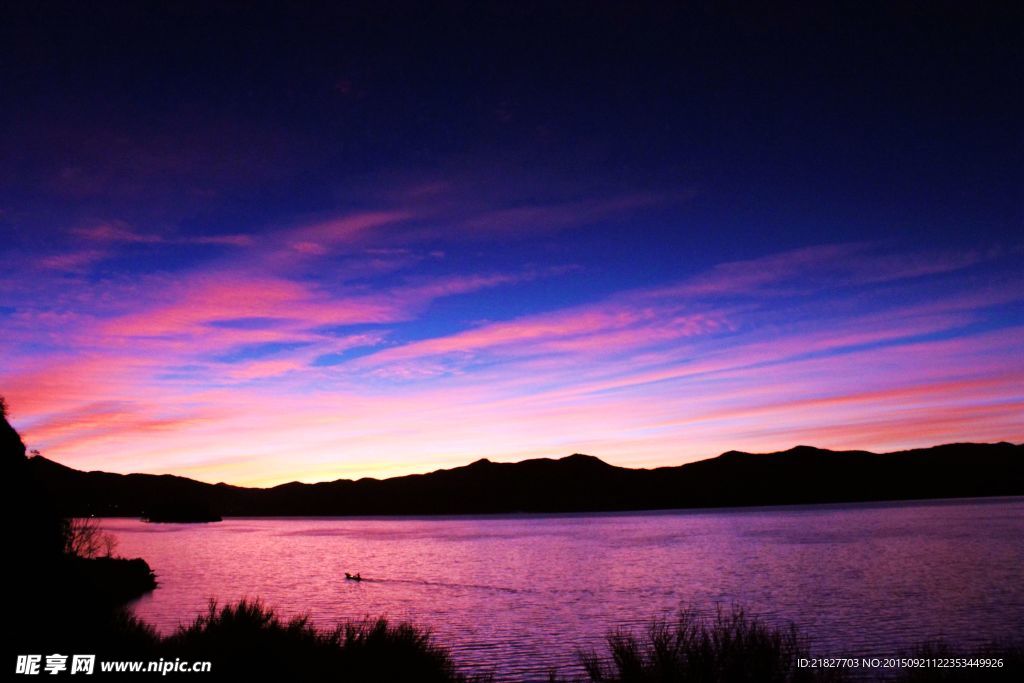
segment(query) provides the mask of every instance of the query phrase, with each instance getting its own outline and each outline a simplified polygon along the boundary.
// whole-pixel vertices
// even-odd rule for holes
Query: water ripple
[[[160,589],[135,603],[136,613],[165,632],[195,617],[213,596],[223,601],[259,596],[285,615],[310,614],[319,625],[331,626],[341,620],[381,615],[429,626],[440,641],[451,646],[457,661],[474,670],[496,672],[499,680],[545,680],[550,669],[579,675],[578,650],[600,649],[609,630],[623,626],[642,631],[653,617],[671,617],[681,606],[712,612],[717,604],[737,603],[781,626],[793,621],[809,636],[816,655],[889,656],[922,640],[941,636],[967,645],[1024,632],[1024,590],[1019,576],[1024,557],[1024,498],[993,500],[644,514],[424,519],[229,519],[215,525],[147,525],[131,520],[105,520],[105,525],[119,536],[121,553],[147,558],[160,577]],[[359,583],[344,581],[346,570],[368,577]]]

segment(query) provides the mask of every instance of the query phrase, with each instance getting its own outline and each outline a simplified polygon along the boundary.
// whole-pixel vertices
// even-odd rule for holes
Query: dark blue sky
[[[626,239],[630,243],[690,248],[698,232],[704,248],[732,250],[738,237],[753,250],[799,245],[809,240],[892,237],[960,244],[981,235],[1004,240],[1020,227],[1021,16],[1009,3],[804,3],[792,7],[714,8],[626,3],[431,3],[415,9],[406,3],[234,3],[121,3],[9,5],[3,25],[3,208],[8,225],[105,220],[144,221],[186,231],[258,230],[307,215],[378,206],[403,186],[443,182],[456,186],[454,201],[487,207],[558,203],[601,195],[648,193],[668,196]]]
[[[171,406],[170,421],[208,407],[201,394],[246,363],[266,363],[243,377],[270,382],[288,374],[290,392],[386,391],[374,383],[431,377],[439,393],[474,377],[480,385],[517,375],[522,358],[566,353],[559,365],[604,372],[609,366],[570,343],[578,334],[601,335],[624,369],[680,362],[679,316],[701,316],[709,345],[685,357],[691,363],[727,346],[752,353],[775,338],[814,340],[814,334],[901,319],[891,308],[957,300],[939,324],[909,326],[932,339],[1018,328],[1022,318],[1017,262],[1022,252],[1022,16],[1013,3],[821,3],[705,5],[666,3],[102,3],[8,3],[0,12],[0,264],[11,274],[0,293],[0,318],[13,333],[11,387],[77,358],[107,358],[125,347],[173,338],[180,345],[149,350],[163,365],[136,372]],[[151,407],[136,405],[133,385],[104,388],[103,410],[155,419]],[[27,420],[46,426],[89,403],[52,404],[28,397]],[[422,458],[472,450],[449,441],[424,439]],[[654,442],[635,434],[611,451],[655,453]],[[563,446],[540,440],[494,455],[511,457]],[[743,438],[723,429],[698,441],[732,448]],[[865,344],[920,341],[919,334],[880,333]],[[988,437],[1000,431],[975,421],[955,434]],[[496,338],[519,345],[512,359],[493,350]],[[745,386],[767,387],[778,377],[754,373]],[[649,343],[621,346],[627,328]],[[520,431],[550,432],[523,415]],[[412,369],[405,347],[427,351]],[[896,441],[853,430],[873,445]],[[543,389],[506,389],[525,400]],[[950,380],[981,372],[973,361]],[[404,364],[385,372],[378,366],[390,357]],[[231,331],[230,339],[206,339],[211,330]],[[676,395],[708,395],[687,384]],[[751,443],[776,443],[754,429]],[[415,390],[386,387],[411,401]],[[824,390],[807,379],[803,393]]]

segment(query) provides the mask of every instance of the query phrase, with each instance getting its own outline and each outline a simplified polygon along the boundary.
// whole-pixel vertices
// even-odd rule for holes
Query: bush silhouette
[[[713,618],[705,617],[694,611],[682,611],[674,623],[658,620],[653,622],[641,638],[626,629],[609,634],[607,656],[593,651],[580,653],[580,659],[589,679],[595,683],[701,682],[706,683],[760,683],[839,680],[838,674],[798,668],[797,659],[808,656],[808,648],[794,627],[776,628],[746,614],[740,607],[733,607],[729,612],[718,608]]]
[[[447,649],[434,644],[429,632],[406,623],[392,624],[384,618],[345,623],[332,630],[318,630],[305,615],[284,620],[258,600],[243,600],[220,607],[212,600],[207,612],[166,638],[160,645],[161,656],[167,659],[207,660],[213,662],[213,672],[228,672],[232,677],[252,675],[262,678],[309,681],[328,680],[366,681],[416,681],[444,683],[470,680],[458,671]]]

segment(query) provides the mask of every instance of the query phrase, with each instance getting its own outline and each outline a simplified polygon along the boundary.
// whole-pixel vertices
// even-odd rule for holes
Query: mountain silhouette
[[[514,463],[497,463],[482,459],[465,466],[380,480],[369,478],[309,484],[294,482],[268,488],[250,488],[200,482],[179,476],[82,472],[38,456],[28,460],[37,481],[61,507],[61,514],[79,516],[152,516],[155,510],[201,510],[206,515],[262,516],[339,515],[412,515],[606,511],[768,505],[1016,495],[1024,495],[1024,445],[961,443],[883,454],[860,451],[833,451],[804,446],[765,455],[731,451],[710,459],[672,467],[634,469],[612,466],[593,456],[576,454],[560,459],[535,459]]]

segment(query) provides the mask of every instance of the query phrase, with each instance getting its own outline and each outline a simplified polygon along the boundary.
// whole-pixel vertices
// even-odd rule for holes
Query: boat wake
[[[482,590],[509,593],[518,593],[527,592],[527,589],[523,589],[489,585],[473,584],[451,582],[409,579],[392,579],[370,578],[362,578],[360,582],[365,583],[398,584],[464,590]]]

